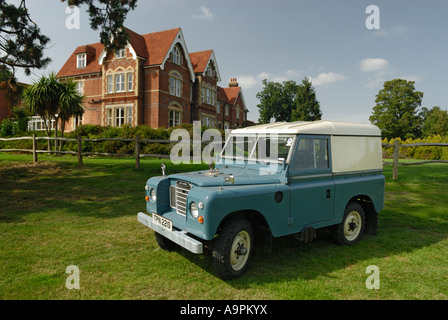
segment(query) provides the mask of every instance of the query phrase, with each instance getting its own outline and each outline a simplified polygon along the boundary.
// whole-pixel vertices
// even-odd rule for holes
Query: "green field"
[[[233,299],[280,299],[285,300],[308,299],[448,299],[448,191],[448,164],[434,164],[400,167],[399,181],[391,181],[392,166],[385,166],[386,184],[386,204],[379,217],[378,236],[364,236],[363,240],[352,247],[338,247],[331,242],[326,231],[318,232],[318,237],[313,243],[303,244],[290,237],[275,239],[273,253],[268,255],[257,249],[248,272],[240,278],[226,283],[213,275],[210,254],[196,256],[185,251],[165,252],[157,246],[152,231],[137,221],[137,212],[145,210],[144,189],[145,181],[151,176],[160,174],[160,160],[142,160],[141,170],[134,170],[134,159],[110,159],[84,158],[84,168],[77,167],[77,158],[41,156],[37,165],[32,164],[30,155],[0,154],[0,299]],[[66,285],[66,267],[76,265],[80,271],[80,289],[67,290]],[[380,272],[380,289],[366,289],[366,280],[370,275],[365,269],[372,265],[377,266]],[[168,173],[203,169],[208,166],[175,166],[165,161]]]

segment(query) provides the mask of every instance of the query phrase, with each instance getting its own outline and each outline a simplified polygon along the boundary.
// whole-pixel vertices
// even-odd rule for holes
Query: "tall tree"
[[[423,108],[422,116],[423,118],[422,135],[426,137],[426,136],[435,135],[448,136],[448,110],[442,110],[440,107],[436,106],[431,109]]]
[[[4,0],[0,0],[0,64],[6,65],[14,72],[15,68],[23,68],[26,75],[30,74],[33,68],[39,69],[44,68],[51,62],[50,58],[44,56],[44,50],[51,40],[48,37],[42,34],[40,29],[30,16],[26,4],[26,0],[21,0],[19,5],[9,4]],[[91,29],[100,30],[100,38],[105,47],[109,51],[124,47],[128,38],[127,32],[123,26],[128,12],[136,8],[137,0],[59,0],[62,2],[66,1],[68,5],[87,5],[90,18]]]
[[[287,81],[282,84],[275,82],[267,81],[266,79],[262,81],[265,88],[256,95],[260,102],[257,106],[260,114],[259,121],[261,123],[268,123],[272,120],[277,121],[291,121],[291,114],[295,107],[295,97],[299,86],[293,81]]]
[[[291,117],[291,121],[312,121],[321,120],[322,115],[319,102],[317,99],[315,90],[312,85],[311,81],[306,77],[298,87],[297,93],[295,99],[295,108],[292,112]]]
[[[370,117],[371,123],[377,125],[381,130],[383,137],[407,139],[408,138],[418,138],[421,134],[421,126],[422,122],[417,110],[421,105],[423,93],[415,90],[414,81],[409,81],[401,79],[395,79],[390,81],[386,81],[383,88],[378,93],[375,100],[376,104]]]
[[[45,68],[50,62],[51,58],[44,58],[43,52],[50,39],[41,33],[40,28],[34,23],[30,17],[27,9],[25,0],[22,0],[17,8],[14,4],[9,4],[4,0],[0,0],[0,63],[9,66],[14,73],[15,67],[23,68],[26,75],[30,74],[32,68]]]

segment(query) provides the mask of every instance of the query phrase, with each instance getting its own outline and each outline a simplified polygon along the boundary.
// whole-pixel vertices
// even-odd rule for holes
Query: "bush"
[[[442,146],[414,146],[412,147],[400,147],[399,157],[403,159],[411,159],[434,160],[448,160],[448,147]],[[448,137],[442,137],[438,135],[423,138],[413,139],[410,138],[404,141],[399,138],[390,140],[384,139],[382,143],[392,144],[393,146],[394,140],[398,140],[400,145],[403,144],[426,143],[448,143]],[[388,148],[383,148],[383,158],[393,158],[393,148]]]

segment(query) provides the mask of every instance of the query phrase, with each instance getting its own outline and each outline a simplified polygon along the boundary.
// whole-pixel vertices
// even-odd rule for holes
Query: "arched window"
[[[176,64],[181,65],[183,64],[183,58],[182,53],[178,46],[175,46],[172,51],[171,54],[171,61]]]

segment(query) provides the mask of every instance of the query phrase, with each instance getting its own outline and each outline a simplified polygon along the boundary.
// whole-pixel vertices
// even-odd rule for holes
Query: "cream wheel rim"
[[[248,232],[243,230],[237,234],[234,240],[231,248],[230,257],[230,262],[232,269],[236,271],[240,271],[245,265],[249,257],[249,253],[251,249],[251,241],[250,236]]]
[[[344,227],[344,234],[345,238],[349,241],[352,241],[356,239],[360,233],[362,222],[361,215],[356,211],[351,211],[347,216],[345,220]]]

